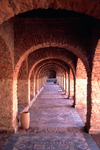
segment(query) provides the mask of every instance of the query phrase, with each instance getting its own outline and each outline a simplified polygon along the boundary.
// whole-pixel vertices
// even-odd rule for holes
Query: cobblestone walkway
[[[84,124],[81,119],[77,112],[71,105],[71,104],[70,100],[68,100],[59,86],[59,85],[55,84],[52,82],[47,82],[43,90],[29,110],[31,115],[30,128],[26,130],[22,130],[20,127],[17,134],[13,135],[5,147],[4,150],[99,150],[98,146],[95,143],[91,137],[91,136],[86,133],[84,129]]]

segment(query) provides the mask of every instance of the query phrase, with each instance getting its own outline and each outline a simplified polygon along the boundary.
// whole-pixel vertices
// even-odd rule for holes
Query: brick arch
[[[39,49],[51,47],[55,47],[62,48],[66,50],[68,50],[75,54],[77,57],[82,57],[79,59],[81,59],[86,67],[88,73],[90,73],[91,70],[89,64],[87,56],[85,59],[85,55],[83,51],[83,54],[81,50],[79,47],[75,47],[71,45],[61,43],[60,42],[58,43],[46,42],[48,43],[37,44],[39,45],[34,46],[29,49],[22,55],[17,64],[15,67],[15,69],[13,75],[13,80],[14,78],[13,83],[13,100],[16,101],[17,101],[17,81],[19,70],[22,64],[22,63],[25,59],[26,58],[27,58],[29,54]],[[50,56],[51,58],[52,60],[52,56]],[[71,62],[72,61],[68,62],[71,63]],[[78,54],[77,52],[78,49]]]
[[[64,77],[65,71],[61,66],[60,68],[57,64],[56,66],[56,70],[57,74],[60,73],[59,75],[61,79],[59,80],[61,80],[61,84],[60,85],[63,90],[64,88]],[[48,73],[46,72],[50,70],[48,69],[51,69],[55,70],[55,69],[54,65],[49,66],[51,65],[47,65],[45,68],[44,72]],[[50,67],[51,68],[49,68],[49,67]],[[43,72],[42,71],[42,73],[43,73]]]
[[[0,9],[2,13],[1,14],[0,19],[0,23],[3,23],[1,22],[6,21],[12,17],[20,13],[21,13],[35,9],[41,8],[42,9],[46,9],[50,8],[55,9],[59,9],[63,10],[61,9],[69,10],[81,13],[88,14],[89,16],[93,16],[100,19],[100,15],[99,11],[100,5],[99,1],[88,0],[80,1],[74,0],[73,2],[72,0],[68,1],[62,0],[63,1],[58,0],[46,1],[39,0],[41,1],[34,0],[34,2],[33,4],[33,0],[27,1],[28,0],[21,1],[23,0],[19,1],[16,1],[18,0],[12,1],[6,0],[6,2],[2,0],[1,0],[0,5],[1,6]]]
[[[30,93],[31,93],[31,95],[33,95],[32,93],[34,93],[35,90],[34,88],[32,88],[33,86],[36,87],[36,86],[34,82],[35,82],[36,75],[38,74],[39,69],[41,69],[41,66],[42,68],[45,67],[45,65],[50,65],[50,62],[48,62],[47,63],[45,62],[45,64],[44,63],[39,66],[39,65],[37,69],[35,69],[37,66],[34,66],[34,68],[32,70],[35,69],[35,73],[34,73],[34,79],[32,79],[32,84],[30,79],[28,79],[29,87],[28,90],[29,90],[29,95],[28,95],[30,100]],[[54,62],[55,64],[60,65],[63,68],[64,67],[66,70],[67,68],[64,67],[63,65],[60,64],[61,64],[53,60],[52,62]],[[34,90],[32,92],[30,92],[30,89]],[[30,87],[30,85],[32,86]],[[48,59],[45,59],[48,60]],[[40,62],[41,63],[42,61]],[[49,67],[49,66],[48,67]],[[34,95],[35,95],[35,94]]]
[[[50,70],[51,66],[53,66],[53,68],[54,70],[57,71],[57,69],[58,69],[59,72],[58,66],[59,68],[62,68],[60,70],[63,73],[63,71],[65,71],[65,70],[62,65],[59,64],[57,63],[53,63],[52,65],[51,63],[47,63],[48,64],[43,65],[38,68],[37,72],[35,74],[36,77],[38,75],[39,76],[39,73],[41,73],[41,71],[45,68],[47,68],[48,70]],[[55,66],[57,66],[57,68]],[[64,70],[62,71],[62,70]],[[53,65],[54,65],[54,66]]]
[[[58,72],[59,72],[60,69],[60,73],[63,73],[65,71],[62,67],[57,64],[53,65],[54,64],[46,64],[46,65],[40,68],[37,73],[36,76],[38,75],[38,76],[44,73],[45,69],[47,73],[47,70],[53,69],[54,70]]]
[[[44,59],[41,59],[35,63],[34,65],[32,66],[32,68],[30,69],[30,72],[29,72],[29,77],[28,77],[29,80],[31,78],[31,75],[34,68],[40,63],[43,62],[44,60],[49,60],[49,58],[48,57]],[[56,58],[57,59],[56,57],[52,57],[53,60],[51,61],[54,62]],[[73,66],[70,66],[71,67],[74,73],[74,69]],[[63,59],[60,59],[60,60],[65,61]],[[66,68],[63,66],[63,67]],[[59,60],[59,59],[58,60]],[[56,62],[57,63],[57,62]],[[67,62],[66,63],[67,63]],[[60,63],[59,63],[60,64]],[[67,69],[67,68],[66,69]]]
[[[30,102],[30,97],[33,97],[35,95],[34,90],[35,85],[34,80],[34,78],[31,78],[31,76],[34,69],[35,73],[36,75],[36,73],[41,66],[42,65],[43,67],[44,63],[46,63],[46,64],[51,62],[56,63],[62,66],[62,68],[65,67],[63,68],[67,70],[68,73],[68,70],[67,69],[69,68],[66,66],[64,66],[66,64],[61,64],[61,62],[57,62],[57,61],[54,57],[51,61],[49,58],[45,58],[45,60],[42,59],[35,63],[31,69],[29,73],[28,82],[28,98]],[[47,62],[45,62],[45,61],[46,61]],[[63,62],[62,61],[62,63],[63,63]],[[36,68],[36,69],[35,70],[35,68]]]
[[[18,74],[20,68],[22,63],[27,56],[34,51],[39,49],[42,48],[55,47],[67,49],[73,53],[78,57],[81,59],[85,66],[88,73],[89,72],[90,74],[91,70],[89,64],[87,57],[86,59],[84,55],[82,56],[82,52],[80,51],[79,47],[75,47],[71,45],[59,43],[54,43],[48,42],[46,43],[39,44],[37,45],[32,47],[23,54],[19,60],[16,66],[15,65],[14,75],[15,76],[13,76],[15,80],[17,80]],[[79,50],[78,54],[77,55],[77,50]],[[80,58],[81,55],[82,57]]]
[[[59,69],[62,74],[65,70],[62,66],[56,63],[54,64],[46,63],[48,64],[46,64],[42,66],[40,66],[40,69],[39,67],[36,73],[35,72],[35,77],[40,76],[42,74],[44,74],[42,73],[46,70],[50,70],[52,68],[54,69],[52,70],[59,71]]]
[[[63,74],[64,71],[62,67],[57,64],[53,65],[55,64],[46,64],[46,65],[40,68],[35,76],[35,77],[37,80],[40,76],[40,78],[44,76],[45,76],[46,73],[51,69],[56,70],[54,71],[59,72],[60,70],[60,74]],[[38,91],[38,86],[37,89]]]
[[[17,81],[19,70],[21,66],[23,61],[26,59],[29,54],[39,49],[45,48],[54,47],[62,48],[66,50],[66,49],[74,53],[74,55],[75,53],[77,57],[81,56],[83,58],[81,58],[87,69],[87,73],[88,71],[90,74],[90,69],[91,71],[88,60],[89,59],[85,58],[84,54],[82,54],[80,49],[78,48],[80,47],[75,47],[71,45],[60,43],[56,43],[49,42],[40,44],[37,45],[32,47],[23,54],[19,60],[16,66],[15,65],[15,69],[13,75],[14,82],[13,83],[14,90],[12,91],[15,91],[13,95],[15,101],[15,98],[17,102],[17,94],[16,96],[17,89]],[[71,61],[69,61],[69,65],[71,65]],[[48,57],[52,59],[52,54],[51,56]],[[79,50],[78,54],[77,55],[77,50]],[[71,67],[74,68],[74,67],[75,66]],[[64,59],[67,57],[63,58]]]
[[[68,71],[68,68],[64,66],[60,63],[53,60],[54,61],[48,62],[46,62],[39,66],[36,71],[35,74],[37,74],[37,72],[38,72],[40,68],[45,67],[45,65],[47,65],[51,64],[52,66],[52,62],[55,66],[55,64],[60,65],[58,66],[63,68],[63,69]],[[56,68],[55,67],[55,69],[56,69]]]
[[[23,67],[25,68],[24,66],[20,68],[20,70],[19,74],[22,73],[23,73],[24,76],[22,76],[24,78],[26,75],[26,78],[25,79],[18,80],[18,84],[16,79],[17,90],[17,94],[18,93],[16,98],[18,98],[18,102],[22,104],[23,103],[29,103],[30,98],[27,96],[31,94],[27,94],[30,92],[29,88],[30,90],[29,86],[30,88],[30,82],[29,78],[27,82],[27,74],[28,73],[24,73],[23,69],[24,71]],[[72,67],[74,72],[75,72],[75,70],[73,62],[70,58],[70,57],[74,55],[71,55],[68,59],[69,54],[68,56],[63,55],[62,50],[59,54],[59,50],[56,55],[55,53],[53,56],[51,55],[53,52],[49,54],[49,53],[46,54],[47,51],[45,49],[45,53],[42,53],[41,56],[39,52],[40,52],[42,51],[39,50],[35,51],[32,56],[34,57],[35,61],[31,62],[34,63],[36,64],[34,64],[35,66],[38,62],[39,63],[40,60],[38,59],[44,60],[46,56],[49,60],[50,59],[54,58],[54,59],[58,57],[63,61],[64,60],[67,62],[69,62],[69,66]],[[35,57],[33,55],[35,55],[36,53],[37,58]],[[30,59],[30,55],[28,58],[29,59]],[[23,60],[22,64],[23,62],[25,63],[27,62],[24,62]],[[26,61],[27,59],[27,58],[25,59]],[[21,77],[21,75],[19,76]],[[24,85],[25,83],[25,87]],[[21,92],[22,90],[22,94]]]

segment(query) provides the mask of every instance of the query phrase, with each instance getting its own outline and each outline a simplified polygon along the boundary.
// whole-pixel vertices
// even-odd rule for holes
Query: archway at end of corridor
[[[54,70],[50,70],[48,73],[48,78],[56,78],[56,72]]]

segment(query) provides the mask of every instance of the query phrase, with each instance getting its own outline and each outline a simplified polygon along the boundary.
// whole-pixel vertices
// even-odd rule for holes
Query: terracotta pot
[[[20,113],[20,117],[21,127],[24,129],[28,129],[29,128],[30,120],[30,113],[28,112],[22,112]]]

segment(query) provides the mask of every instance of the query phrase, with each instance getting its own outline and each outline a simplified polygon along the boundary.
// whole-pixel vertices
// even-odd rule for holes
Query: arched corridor
[[[40,93],[35,100],[34,102],[34,100],[29,108],[27,108],[30,113],[30,128],[23,131],[23,129],[19,128],[18,132],[14,135],[6,145],[4,150],[11,149],[15,149],[17,150],[22,149],[47,150],[57,149],[58,150],[69,149],[69,150],[73,149],[78,150],[80,149],[99,150],[99,148],[93,140],[90,135],[87,134],[85,128],[84,129],[84,124],[81,119],[75,108],[72,107],[72,103],[71,102],[64,93],[63,91],[58,84],[59,83],[55,83],[56,79],[52,78],[49,78],[46,83],[44,87]],[[20,111],[22,106],[21,104],[20,109]]]
[[[59,92],[51,95],[63,99],[64,94],[67,99],[71,102],[73,107],[84,115],[83,118],[85,119],[84,124],[88,134],[93,134],[100,135],[100,8],[100,4],[99,0],[79,0],[33,0],[1,0],[0,3],[0,132],[3,132],[16,134],[19,128],[18,116],[21,111],[25,111],[32,103],[32,102],[36,100],[34,104],[38,102],[38,96],[41,100],[40,93],[44,89],[47,88],[47,81],[48,77],[51,82],[53,77],[55,80],[54,85],[50,86],[51,90],[56,86],[62,89],[63,95]],[[85,114],[83,113],[83,109],[85,110]],[[50,94],[47,92],[49,97]],[[44,101],[45,105],[47,102]]]

